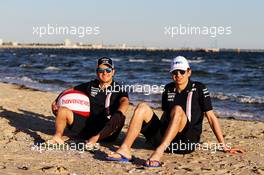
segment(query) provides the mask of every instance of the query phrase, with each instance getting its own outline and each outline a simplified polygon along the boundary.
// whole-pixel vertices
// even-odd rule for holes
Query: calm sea
[[[205,83],[210,91],[214,108],[217,113],[220,117],[230,117],[240,119],[260,120],[264,121],[264,52],[219,52],[215,53],[184,51],[121,51],[99,50],[56,49],[0,49],[0,81],[3,82],[15,83],[42,90],[58,92],[64,89],[92,79],[96,78],[95,71],[96,61],[98,57],[107,56],[113,59],[117,71],[115,76],[115,80],[126,85],[143,85],[148,92],[143,92],[139,90],[130,94],[130,99],[132,103],[136,104],[140,101],[144,101],[149,102],[154,108],[159,108],[161,100],[161,90],[149,91],[148,87],[154,85],[161,86],[166,84],[171,81],[169,71],[170,63],[172,58],[177,56],[182,55],[188,58],[193,72],[192,79]]]

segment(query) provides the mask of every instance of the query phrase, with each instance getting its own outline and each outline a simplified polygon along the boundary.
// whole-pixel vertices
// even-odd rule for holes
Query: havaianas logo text
[[[62,99],[62,105],[65,104],[77,104],[75,103],[79,104],[89,106],[89,102],[83,100],[77,99],[68,99],[66,100]]]

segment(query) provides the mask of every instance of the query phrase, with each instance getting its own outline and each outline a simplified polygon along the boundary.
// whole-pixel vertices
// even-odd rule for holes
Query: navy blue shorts
[[[84,117],[78,114],[74,113],[73,114],[73,123],[70,125],[68,125],[68,129],[82,139],[88,139],[95,135],[97,135],[106,125],[107,119],[103,120],[98,116],[94,116]],[[119,135],[122,129],[121,127],[119,130],[115,132],[110,136],[102,140],[102,141],[111,142],[115,140]]]

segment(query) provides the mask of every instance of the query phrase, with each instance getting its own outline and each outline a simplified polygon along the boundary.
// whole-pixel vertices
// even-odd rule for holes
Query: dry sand
[[[119,163],[104,161],[105,151],[113,150],[115,145],[119,145],[124,137],[124,133],[127,129],[127,124],[118,140],[112,144],[104,144],[100,146],[100,150],[94,153],[71,150],[63,151],[46,150],[40,151],[36,149],[35,145],[51,137],[54,131],[54,119],[50,109],[50,105],[57,95],[57,94],[29,89],[20,86],[0,83],[0,173],[3,174],[264,174],[264,123],[255,121],[242,121],[226,119],[220,119],[226,142],[244,149],[247,153],[233,155],[218,151],[213,154],[213,150],[198,150],[191,154],[183,155],[170,154],[166,153],[162,159],[164,163],[163,167],[153,169],[145,168],[141,165],[147,157],[152,153],[151,147],[141,138],[137,140],[133,148],[133,154],[136,160],[132,163]],[[216,143],[216,140],[206,120],[205,119],[201,141],[204,143]],[[128,118],[126,123],[128,123],[134,107],[131,105],[127,114]]]

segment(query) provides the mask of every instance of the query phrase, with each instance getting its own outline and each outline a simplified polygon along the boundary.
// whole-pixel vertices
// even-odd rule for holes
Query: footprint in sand
[[[62,166],[44,166],[46,167],[42,167],[41,170],[46,173],[68,173],[68,172],[67,168],[66,168]]]

